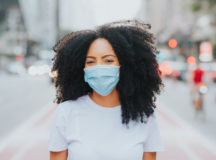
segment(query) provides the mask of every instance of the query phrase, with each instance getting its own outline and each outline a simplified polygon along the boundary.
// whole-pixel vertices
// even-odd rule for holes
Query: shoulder
[[[56,112],[60,112],[60,113],[65,115],[69,114],[74,111],[77,111],[83,108],[83,104],[82,106],[83,102],[87,101],[86,100],[86,95],[82,96],[75,100],[67,100],[58,104],[56,111]]]
[[[147,121],[146,125],[148,126],[150,126],[154,125],[157,120],[157,114],[155,109],[154,112],[150,115],[148,116],[150,117],[146,117],[146,123]]]

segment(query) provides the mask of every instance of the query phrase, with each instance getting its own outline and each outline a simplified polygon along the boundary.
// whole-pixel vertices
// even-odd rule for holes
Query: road
[[[18,127],[33,115],[40,110],[43,106],[52,101],[55,97],[54,86],[51,84],[49,82],[48,76],[33,77],[27,74],[20,76],[3,74],[3,72],[0,76],[0,127],[1,125],[0,132],[0,142],[6,136]]]
[[[157,160],[215,160],[216,156],[215,149],[216,151],[216,146],[209,141],[202,135],[197,132],[180,117],[173,112],[167,109],[166,106],[160,105],[156,110],[157,114],[158,124],[162,138],[165,148],[164,152],[157,152]],[[12,136],[8,137],[6,143],[0,146],[0,160],[30,160],[49,159],[48,143],[48,139],[50,130],[51,121],[53,117],[53,114],[56,108],[56,105],[51,104],[44,107],[41,112],[36,115],[22,127],[13,133]]]
[[[6,160],[49,159],[49,153],[47,149],[50,125],[56,105],[52,103],[55,93],[54,86],[50,84],[47,77],[31,77],[27,75],[20,77],[10,77],[6,75],[0,77],[1,86],[0,91],[1,98],[0,103],[0,116],[2,143],[0,143],[0,159]],[[174,83],[170,80],[166,80],[164,90],[158,98],[157,103],[158,123],[165,146],[165,151],[158,153],[157,160],[165,160],[169,159],[182,160],[216,160],[216,151],[216,126],[215,128],[216,118],[214,115],[216,113],[216,109],[214,101],[215,87],[211,86],[209,91],[205,97],[205,109],[207,117],[206,121],[194,119],[194,111],[190,99],[189,85],[180,82]]]
[[[216,105],[215,101],[216,93],[216,84],[213,84],[208,87],[209,89],[207,93],[204,98],[204,108],[206,116],[206,120],[202,122],[202,118],[201,115],[195,119],[194,115],[195,115],[194,109],[191,101],[190,90],[190,85],[186,83],[182,82],[179,82],[175,83],[171,80],[168,80],[164,81],[165,86],[163,90],[158,98],[158,108],[161,105],[165,106],[170,110],[174,112],[178,115],[197,130],[214,143],[216,144],[216,115],[215,117],[216,109]]]

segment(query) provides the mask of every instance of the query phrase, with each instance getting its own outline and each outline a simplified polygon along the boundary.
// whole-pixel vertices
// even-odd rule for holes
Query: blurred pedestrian
[[[203,79],[205,72],[205,71],[200,68],[200,64],[198,62],[196,66],[196,67],[192,72],[192,83],[193,81],[192,88],[192,98],[193,104],[195,108],[195,117],[196,119],[199,114],[202,114],[203,118],[204,121],[205,119],[204,102],[204,93],[205,95],[208,89],[206,85],[203,80]]]
[[[153,35],[147,31],[151,26],[135,20],[130,21],[123,21],[110,23],[100,26],[94,30],[84,30],[71,33],[67,35],[57,43],[54,49],[56,53],[52,70],[57,70],[57,75],[55,85],[57,89],[57,102],[59,105],[55,113],[50,134],[49,144],[50,160],[75,160],[156,160],[156,152],[163,150],[163,145],[157,123],[155,110],[156,106],[155,104],[156,94],[160,92],[160,88],[162,84],[158,69],[158,65],[156,58],[157,49],[155,48]]]

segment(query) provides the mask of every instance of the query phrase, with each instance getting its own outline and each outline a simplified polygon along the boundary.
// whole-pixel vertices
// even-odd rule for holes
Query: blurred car
[[[57,72],[55,71],[51,71],[53,61],[52,60],[54,56],[55,52],[52,50],[40,50],[38,53],[38,58],[41,60],[46,61],[49,66],[49,73],[48,71],[49,78],[51,83],[54,83],[55,81],[56,74]]]
[[[186,81],[187,65],[187,63],[186,62],[176,61],[165,61],[159,64],[159,68],[162,73],[163,76],[165,77],[174,78],[178,80],[185,81]]]
[[[159,49],[160,53],[159,51],[159,54],[157,54],[157,59],[159,63],[160,63],[164,61],[169,61],[173,59],[172,52],[171,54],[170,50],[164,49]]]
[[[33,76],[38,76],[48,74],[50,73],[50,66],[47,61],[41,60],[37,60],[39,61],[36,61],[32,64],[29,66],[28,70],[28,74],[29,74]]]
[[[7,65],[6,70],[9,74],[14,74],[18,75],[26,73],[26,69],[23,63],[19,61],[14,61],[16,62],[12,62]]]
[[[157,55],[157,59],[159,63],[159,68],[162,73],[162,74],[164,77],[173,78],[178,80],[185,81],[186,79],[187,67],[187,63],[181,60],[175,60],[175,58],[171,52],[170,50],[166,49],[159,49],[160,53]]]
[[[170,63],[172,70],[172,77],[177,79],[178,80],[182,81],[186,81],[187,65],[187,63],[186,62],[176,61],[172,61],[168,62]]]

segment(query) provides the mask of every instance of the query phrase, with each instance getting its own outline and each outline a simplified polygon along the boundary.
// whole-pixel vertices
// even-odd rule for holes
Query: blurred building
[[[29,1],[23,0],[19,0],[20,6],[23,13],[24,20],[28,35],[28,39],[39,43],[40,47],[45,48],[51,48],[56,41],[58,34],[58,22],[57,24],[58,18],[58,0],[27,0]]]
[[[138,17],[145,21],[146,21],[152,24],[152,30],[156,35],[158,44],[164,46],[168,46],[168,41],[172,38],[176,39],[178,42],[177,52],[176,50],[172,50],[186,58],[190,55],[193,55],[198,58],[199,50],[199,44],[203,41],[207,41],[211,39],[214,31],[210,24],[211,20],[209,16],[205,15],[204,13],[196,14],[192,11],[191,6],[194,1],[192,0],[159,0],[161,1],[153,0],[143,0],[141,8]]]
[[[0,0],[1,5],[0,10],[0,15],[1,19],[0,24],[0,68],[4,68],[8,62],[9,63],[12,60],[16,59],[16,56],[22,54],[20,55],[25,55],[26,53],[26,49],[27,43],[26,45],[27,39],[27,35],[25,30],[24,21],[23,21],[21,12],[17,1],[10,1]]]
[[[147,0],[143,1],[145,12],[146,15],[144,20],[145,20],[151,23],[154,33],[159,34],[159,41],[163,42],[164,41],[168,40],[172,35],[178,32],[182,34],[186,35],[190,34],[192,23],[193,25],[193,18],[194,18],[189,8],[189,3],[190,5],[191,0],[183,0],[185,1],[179,0],[159,0],[161,1],[153,0]]]
[[[0,60],[0,68],[5,68],[7,64],[11,61],[16,61],[21,59],[16,57],[23,57],[22,60],[26,57],[35,57],[41,50],[46,49],[50,49],[56,42],[58,38],[59,30],[59,0],[10,0],[12,1],[4,0],[0,0]]]
[[[60,3],[59,8],[60,6],[60,27],[62,31],[66,32],[70,32],[76,30],[87,29],[92,28],[95,26],[97,19],[97,17],[99,17],[102,15],[94,15],[94,11],[102,9],[100,8],[95,8],[94,5],[94,0],[61,0]]]

